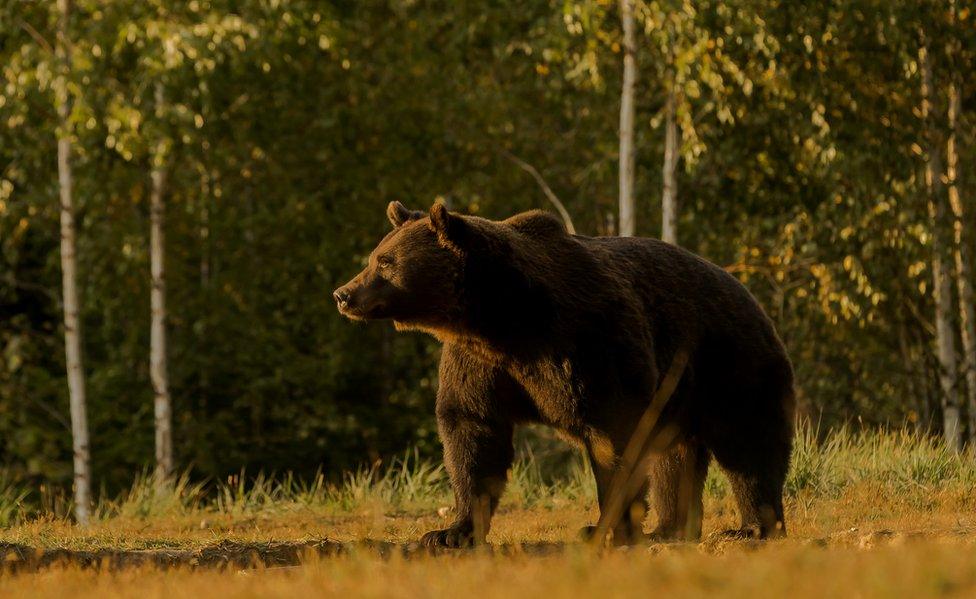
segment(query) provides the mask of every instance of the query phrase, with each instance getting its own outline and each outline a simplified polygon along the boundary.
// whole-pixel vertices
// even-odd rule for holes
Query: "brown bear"
[[[371,254],[366,269],[333,294],[342,315],[359,320],[392,319],[398,330],[425,330],[443,343],[435,410],[446,464],[455,496],[457,519],[449,528],[424,534],[424,545],[457,547],[483,541],[513,461],[513,429],[521,423],[543,423],[580,442],[593,466],[601,511],[605,511],[621,456],[678,353],[687,357],[676,386],[660,413],[654,431],[671,430],[666,445],[651,452],[642,444],[648,474],[627,490],[621,520],[610,531],[617,544],[643,539],[644,502],[649,498],[659,520],[652,539],[700,539],[703,485],[712,457],[728,474],[741,517],[741,528],[728,533],[763,538],[785,534],[782,494],[791,454],[794,423],[794,391],[792,366],[769,318],[742,284],[722,269],[682,248],[654,239],[569,235],[559,219],[540,211],[521,213],[501,222],[457,214],[436,203],[428,213],[408,210],[395,201],[386,210],[393,227]]]

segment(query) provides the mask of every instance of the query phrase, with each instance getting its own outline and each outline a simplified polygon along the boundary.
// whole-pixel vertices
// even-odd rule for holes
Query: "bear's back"
[[[754,297],[740,281],[722,268],[689,251],[657,239],[636,237],[573,237],[594,255],[601,268],[626,283],[644,303],[644,308],[658,327],[697,337],[711,333],[727,332],[738,337],[746,336],[753,343],[778,347],[780,343],[770,320]]]

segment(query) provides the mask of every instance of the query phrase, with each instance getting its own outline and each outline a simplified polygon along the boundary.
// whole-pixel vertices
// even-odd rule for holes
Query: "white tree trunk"
[[[965,210],[957,183],[958,171],[958,155],[956,132],[960,109],[960,94],[955,82],[949,86],[949,97],[948,116],[950,132],[947,144],[947,171],[949,203],[953,213],[954,253],[956,270],[955,274],[959,301],[960,336],[962,341],[963,356],[960,363],[965,376],[967,390],[969,421],[968,431],[971,439],[976,439],[976,306],[974,300],[972,277],[972,258],[968,236],[965,229]]]
[[[79,524],[86,525],[90,522],[91,500],[90,486],[91,482],[85,380],[81,348],[82,344],[77,283],[76,225],[74,215],[70,128],[69,118],[71,109],[66,79],[70,70],[70,53],[68,47],[68,21],[70,10],[70,0],[58,0],[59,24],[56,46],[57,61],[60,72],[56,80],[56,101],[59,124],[57,152],[60,204],[60,247],[62,274],[66,362],[72,433],[73,453],[75,517]]]
[[[945,232],[947,228],[947,201],[942,176],[941,144],[935,117],[938,113],[935,103],[936,96],[933,84],[932,66],[927,48],[923,46],[919,53],[919,61],[922,77],[922,114],[926,124],[926,131],[928,159],[925,172],[925,180],[929,198],[928,204],[932,225],[932,239],[933,251],[932,264],[935,310],[937,354],[940,366],[940,384],[942,392],[943,431],[946,444],[957,449],[961,448],[962,437],[958,385],[958,362],[955,343],[955,332],[952,321],[952,283],[949,271],[949,245]]]
[[[662,194],[662,240],[677,246],[677,189],[676,172],[679,155],[678,142],[678,131],[676,119],[676,97],[672,86],[666,103],[665,126],[665,144],[662,174],[663,185]]]
[[[622,84],[619,129],[620,146],[619,151],[619,217],[618,230],[620,236],[633,236],[635,232],[635,207],[633,194],[635,166],[634,129],[635,108],[634,103],[634,91],[637,77],[634,12],[634,0],[620,0],[620,6],[623,35],[623,80]]]
[[[152,156],[150,205],[151,313],[150,372],[154,395],[156,480],[161,483],[169,480],[173,472],[172,413],[168,381],[166,330],[165,279],[165,230],[165,206],[164,195],[166,190],[167,172],[165,165],[165,141],[160,139]],[[162,84],[157,83],[155,88],[156,116],[161,119],[163,115],[164,97]]]

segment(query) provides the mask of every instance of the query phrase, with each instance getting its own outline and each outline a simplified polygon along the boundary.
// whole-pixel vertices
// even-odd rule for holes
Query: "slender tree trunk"
[[[942,143],[935,117],[938,113],[936,102],[937,97],[933,83],[933,71],[927,47],[923,45],[919,53],[919,61],[922,77],[922,113],[925,120],[928,158],[925,173],[925,180],[929,198],[928,203],[932,226],[932,237],[933,253],[932,264],[935,310],[937,353],[940,365],[940,384],[942,392],[943,432],[947,445],[957,449],[961,447],[961,429],[955,332],[952,321],[952,284],[949,271],[950,243],[946,237],[947,223],[947,199],[942,179]]]
[[[968,428],[970,439],[976,439],[976,306],[974,300],[972,277],[972,257],[968,238],[965,227],[965,208],[961,200],[959,187],[957,183],[958,171],[958,154],[956,129],[960,110],[960,91],[955,82],[949,85],[948,116],[950,132],[947,144],[947,171],[949,203],[953,213],[954,255],[956,270],[955,274],[959,301],[960,336],[962,341],[963,356],[961,362],[967,389],[969,423]]]
[[[634,10],[634,0],[620,0],[620,6],[623,35],[623,81],[622,85],[619,130],[620,145],[619,150],[619,219],[618,228],[620,236],[633,236],[635,231],[634,177],[635,169],[634,130],[635,109],[634,102],[634,93],[637,76]]]
[[[672,84],[667,100],[665,118],[665,144],[662,174],[663,185],[662,194],[662,240],[677,246],[677,188],[676,173],[678,158],[678,132],[675,113],[676,107],[676,98]]]
[[[150,372],[154,395],[156,479],[161,484],[169,481],[173,473],[172,410],[168,382],[166,327],[165,258],[165,195],[168,173],[165,165],[166,141],[161,138],[157,143],[156,149],[151,158],[150,225],[151,302]],[[159,120],[164,116],[164,94],[162,85],[157,83],[155,89],[156,115]]]
[[[200,289],[203,300],[203,314],[210,314],[211,299],[209,291],[211,280],[211,257],[212,249],[210,236],[211,232],[210,218],[212,197],[211,188],[211,177],[208,165],[209,161],[204,158],[204,163],[200,169],[200,187],[198,236],[200,247],[199,272]],[[200,361],[199,389],[196,393],[198,413],[202,415],[207,414],[210,389],[210,360]],[[203,348],[208,335],[210,321],[206,317],[202,317],[194,328],[198,346]]]
[[[204,148],[200,166],[200,208],[198,232],[200,245],[200,262],[199,267],[201,288],[205,289],[209,287],[217,271],[214,256],[212,217],[217,212],[214,200],[216,191],[219,187],[219,173],[211,168],[210,152]]]
[[[906,323],[902,320],[899,324],[899,347],[904,365],[905,371],[906,390],[908,394],[908,403],[913,407],[914,419],[910,422],[918,433],[924,432],[927,418],[925,406],[925,399],[920,392],[916,383],[921,377],[916,367],[917,362],[909,345]]]
[[[205,168],[201,175],[200,219],[199,224],[200,254],[199,272],[200,274],[200,284],[202,288],[208,288],[210,281],[211,262],[210,249],[210,213],[211,193],[209,181],[209,174]]]
[[[58,0],[59,27],[56,45],[56,53],[60,73],[56,80],[56,100],[59,125],[57,152],[60,201],[60,248],[62,273],[66,363],[70,408],[73,450],[75,518],[79,524],[86,525],[90,522],[91,499],[90,487],[91,481],[85,379],[82,354],[82,333],[80,324],[77,282],[77,250],[73,195],[73,180],[71,162],[70,116],[71,108],[67,85],[67,77],[71,67],[68,32],[70,0]]]
[[[257,251],[256,242],[255,225],[257,216],[252,184],[249,180],[245,185],[242,194],[242,202],[245,213],[243,220],[244,255],[253,269],[260,270],[260,255]],[[264,448],[266,444],[263,425],[266,419],[265,402],[265,395],[259,392],[253,395],[249,402],[252,442],[259,450]],[[260,282],[256,279],[251,281],[244,291],[248,313],[256,315],[261,309],[258,304],[260,292]],[[367,440],[367,444],[372,442]]]
[[[937,356],[930,351],[924,351],[921,357],[925,374],[925,385],[927,413],[927,430],[931,433],[935,433],[939,425],[942,412],[942,394],[940,373],[941,365]],[[931,346],[931,339],[925,336],[924,331],[918,330],[915,335],[916,346],[923,349]]]

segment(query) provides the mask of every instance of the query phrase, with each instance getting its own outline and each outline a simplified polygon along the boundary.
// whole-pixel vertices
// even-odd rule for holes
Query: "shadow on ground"
[[[19,544],[0,543],[0,572],[31,572],[53,567],[74,567],[114,571],[127,568],[154,567],[162,569],[177,568],[251,569],[297,566],[308,560],[335,557],[355,553],[368,554],[383,558],[398,555],[406,559],[423,556],[464,555],[484,550],[496,555],[549,555],[563,552],[568,545],[561,543],[528,543],[517,545],[501,545],[470,549],[429,549],[417,543],[395,543],[371,540],[344,543],[328,539],[297,542],[244,542],[225,541],[199,549],[188,550],[170,549],[131,550],[107,548],[95,550],[41,549]]]
[[[50,568],[70,567],[108,571],[145,567],[164,569],[231,569],[240,570],[294,567],[310,560],[337,557],[356,553],[385,558],[398,556],[406,559],[437,556],[461,556],[482,553],[498,556],[543,556],[563,553],[571,548],[585,549],[584,543],[567,543],[545,542],[491,545],[472,549],[429,549],[416,542],[396,543],[368,539],[355,542],[341,542],[329,539],[295,542],[245,542],[226,541],[193,550],[167,549],[130,550],[106,548],[94,550],[40,549],[13,543],[0,543],[0,573],[17,573],[34,572]],[[912,542],[936,539],[976,544],[976,528],[964,527],[944,530],[893,531],[888,529],[868,532],[854,528],[825,537],[808,539],[794,538],[776,541],[740,540],[714,535],[699,543],[655,544],[614,549],[631,551],[644,550],[651,554],[690,550],[719,555],[731,551],[755,550],[776,544],[790,544],[813,547],[840,547],[867,549],[884,546],[897,546]]]

